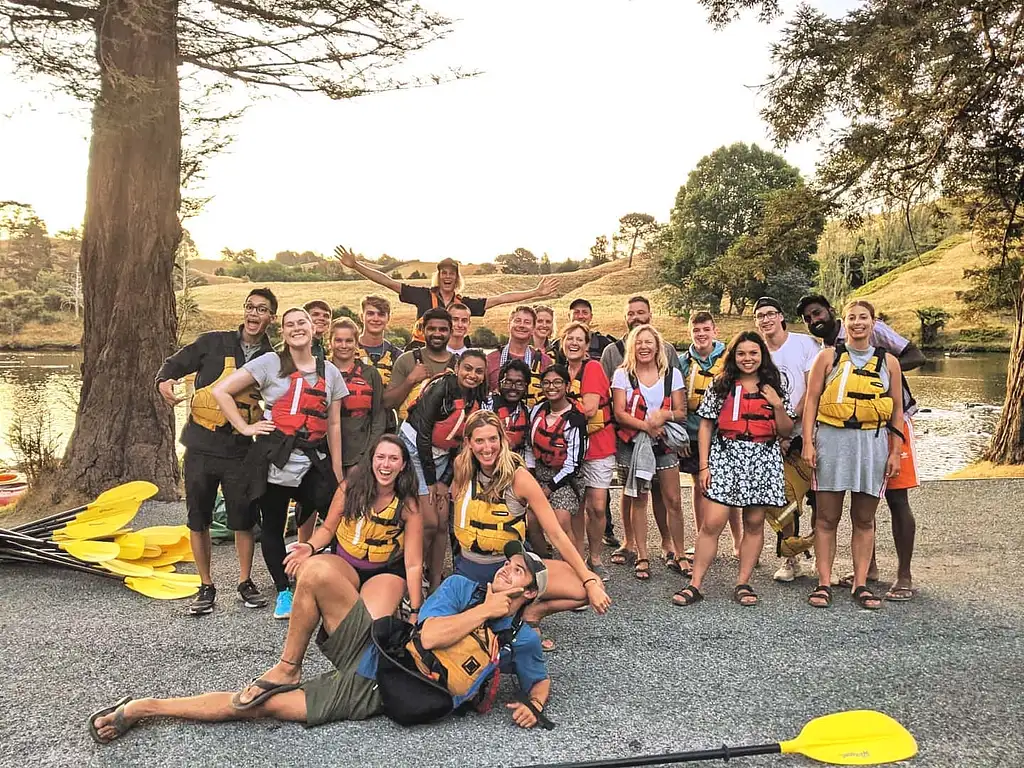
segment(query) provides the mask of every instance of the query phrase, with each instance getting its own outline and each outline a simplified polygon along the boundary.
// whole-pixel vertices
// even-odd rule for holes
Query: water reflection
[[[984,449],[994,429],[1005,393],[1005,380],[1008,355],[986,354],[967,357],[935,357],[920,369],[907,375],[923,410],[917,418],[919,470],[923,479],[934,479],[967,465]],[[9,430],[16,414],[25,419],[48,419],[51,426],[51,437],[62,451],[73,429],[80,381],[81,354],[74,352],[0,352],[0,464],[11,462],[14,457],[9,442]],[[185,420],[185,405],[176,408],[176,431]]]

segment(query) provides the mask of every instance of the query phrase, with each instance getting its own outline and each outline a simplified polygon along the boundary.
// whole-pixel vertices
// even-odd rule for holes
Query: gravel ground
[[[773,584],[774,556],[767,550],[753,581],[763,600],[756,609],[744,610],[727,599],[737,564],[726,556],[717,561],[706,584],[707,601],[690,609],[675,608],[668,598],[683,582],[655,562],[651,582],[637,583],[624,567],[613,567],[613,610],[603,618],[590,613],[553,616],[545,625],[561,646],[549,658],[554,693],[548,712],[559,725],[554,731],[520,732],[502,710],[405,730],[382,718],[363,723],[339,723],[309,730],[295,724],[151,722],[109,746],[95,746],[86,732],[86,715],[125,694],[166,696],[235,689],[275,661],[286,627],[264,611],[247,611],[233,597],[234,551],[225,545],[215,549],[215,572],[222,589],[215,615],[197,619],[184,615],[184,602],[151,601],[111,582],[45,568],[3,565],[0,700],[6,727],[0,746],[0,765],[64,766],[321,765],[523,766],[531,763],[594,759],[790,739],[812,717],[843,709],[870,708],[885,711],[905,724],[920,742],[919,766],[1016,766],[1024,762],[1024,696],[1024,605],[1014,595],[1024,564],[1020,531],[1023,480],[931,483],[910,495],[918,520],[917,599],[873,612],[859,610],[840,593],[831,611],[812,610],[804,601],[813,581]],[[175,523],[183,519],[182,505],[149,503],[139,515],[138,524]],[[884,581],[896,563],[883,504],[879,559]],[[810,764],[801,757],[748,758],[743,765]],[[314,648],[309,654],[306,674],[319,672],[325,663]],[[840,563],[848,563],[848,525],[841,530]],[[271,583],[259,562],[257,581]]]

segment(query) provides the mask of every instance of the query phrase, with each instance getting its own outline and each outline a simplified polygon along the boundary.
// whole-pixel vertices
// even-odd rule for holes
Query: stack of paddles
[[[175,572],[175,564],[182,562],[194,562],[187,526],[155,526],[138,530],[128,527],[144,501],[157,493],[157,487],[149,482],[133,481],[106,491],[89,504],[59,513],[9,529],[0,528],[0,561],[49,565],[121,581],[131,590],[155,599],[179,599],[196,595],[200,582],[199,575]]]

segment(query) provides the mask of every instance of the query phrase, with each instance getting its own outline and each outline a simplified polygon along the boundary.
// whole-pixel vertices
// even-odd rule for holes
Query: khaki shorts
[[[615,454],[603,458],[586,460],[582,463],[580,474],[585,488],[607,489],[611,488],[616,464]]]
[[[318,642],[321,651],[334,667],[334,671],[324,674],[302,684],[301,688],[306,693],[307,724],[313,726],[340,720],[363,720],[380,713],[382,704],[376,681],[360,676],[357,672],[363,654],[372,644],[371,634],[372,620],[363,602],[358,600],[333,633],[322,642]]]

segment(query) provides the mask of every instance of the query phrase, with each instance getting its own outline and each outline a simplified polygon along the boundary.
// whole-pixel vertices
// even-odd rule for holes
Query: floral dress
[[[778,440],[763,442],[726,439],[718,435],[717,426],[712,438],[708,463],[711,477],[710,484],[705,496],[711,500],[726,506],[743,507],[765,506],[782,507],[786,505],[783,458]],[[705,391],[697,411],[701,418],[717,421],[725,400],[716,393],[712,386]],[[786,412],[792,419],[796,416],[786,391],[779,392]]]

